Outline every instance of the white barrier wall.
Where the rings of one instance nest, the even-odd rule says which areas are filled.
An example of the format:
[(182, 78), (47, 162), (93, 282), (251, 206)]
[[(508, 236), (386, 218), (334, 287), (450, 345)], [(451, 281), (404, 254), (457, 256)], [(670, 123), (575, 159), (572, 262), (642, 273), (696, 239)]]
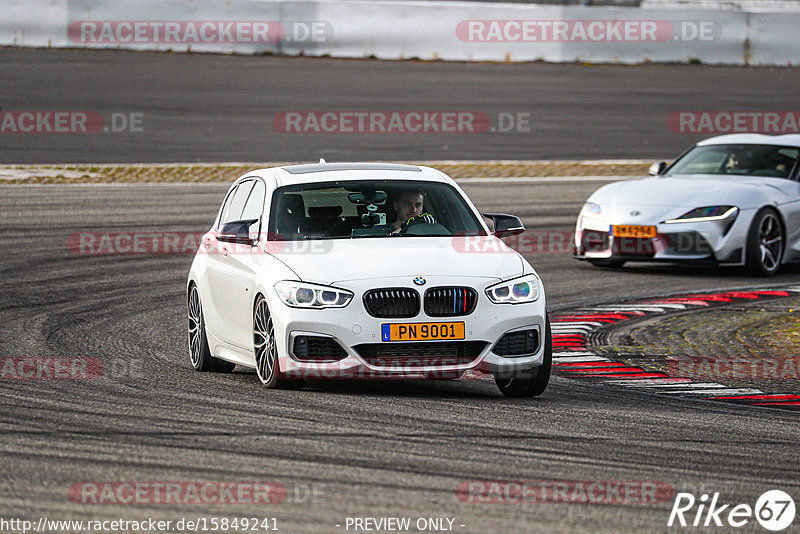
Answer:
[(0, 19), (0, 44), (37, 47), (66, 47), (252, 53), (276, 53), (356, 57), (373, 56), (384, 59), (408, 58), (458, 60), (643, 63), (698, 61), (711, 64), (796, 65), (800, 60), (800, 13), (748, 13), (732, 10), (614, 8), (466, 2), (300, 1), (230, 0), (189, 0), (181, 3), (153, 0), (126, 3), (115, 0), (0, 0), (5, 8)]

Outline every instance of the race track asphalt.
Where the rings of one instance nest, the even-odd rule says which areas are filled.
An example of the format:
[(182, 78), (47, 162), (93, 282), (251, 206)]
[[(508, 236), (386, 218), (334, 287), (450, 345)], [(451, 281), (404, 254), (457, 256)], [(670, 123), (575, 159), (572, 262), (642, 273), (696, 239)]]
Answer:
[[(795, 110), (800, 73), (797, 68), (750, 68), (695, 65), (657, 65), (509, 64), (355, 60), (99, 51), (0, 49), (0, 106), (3, 111), (83, 111), (101, 114), (109, 131), (91, 134), (13, 133), (8, 124), (0, 136), (0, 163), (263, 161), (315, 161), (322, 156), (331, 161), (377, 160), (416, 161), (451, 159), (484, 160), (513, 159), (672, 158), (709, 133), (676, 133), (668, 127), (667, 117), (678, 111), (736, 111)], [(470, 111), (490, 121), (495, 130), (478, 133), (282, 133), (281, 112), (379, 111), (380, 113)], [(527, 125), (506, 131), (509, 116), (528, 120)], [(112, 131), (124, 123), (133, 119), (138, 131)]]
[[(491, 380), (314, 383), (302, 392), (264, 390), (250, 370), (224, 375), (193, 372), (187, 359), (184, 285), (192, 254), (96, 255), (75, 253), (67, 247), (68, 237), (80, 232), (205, 232), (213, 219), (227, 185), (181, 185), (0, 187), (0, 317), (1, 358), (73, 357), (101, 360), (104, 374), (92, 380), (0, 380), (0, 518), (173, 520), (221, 517), (275, 517), (281, 532), (347, 532), (347, 517), (454, 518), (454, 532), (665, 532), (674, 495), (655, 503), (473, 503), (460, 501), (455, 492), (462, 482), (502, 480), (654, 483), (697, 496), (719, 492), (720, 503), (753, 505), (763, 492), (778, 488), (800, 499), (797, 413), (663, 397), (555, 376), (543, 397), (527, 401), (502, 398)], [(234, 161), (384, 160), (594, 158), (670, 158), (704, 135), (672, 133), (666, 119), (674, 110), (794, 110), (800, 70), (679, 65), (615, 66), (393, 62), (299, 58), (0, 49), (0, 105), (3, 111), (85, 110), (100, 113), (108, 121), (113, 113), (142, 113), (142, 131), (87, 134), (0, 134), (0, 163)], [(577, 211), (600, 181), (513, 183), (499, 181), (462, 183), (480, 210), (518, 213), (528, 227), (553, 238), (547, 250), (524, 250), (544, 281), (550, 309), (674, 292), (798, 283), (800, 269), (790, 266), (770, 280), (749, 279), (736, 270), (644, 264), (621, 270), (601, 270), (573, 260), (558, 240), (569, 234)], [(497, 121), (498, 113), (531, 113), (530, 132), (466, 134), (290, 134), (277, 132), (273, 118), (286, 110), (479, 110)], [(287, 499), (279, 504), (86, 504), (74, 490), (86, 482), (278, 482), (287, 488)], [(744, 531), (759, 531), (752, 518)]]
[[(513, 503), (491, 504), (460, 502), (455, 491), (461, 482), (490, 480), (652, 482), (696, 495), (720, 493), (720, 502), (753, 504), (765, 490), (778, 489), (800, 496), (797, 450), (800, 432), (796, 413), (662, 397), (554, 376), (544, 396), (530, 400), (503, 399), (490, 379), (449, 382), (319, 382), (300, 392), (264, 390), (253, 373), (243, 369), (227, 375), (193, 372), (187, 359), (184, 285), (192, 255), (88, 255), (68, 250), (67, 239), (76, 232), (204, 232), (212, 221), (227, 185), (0, 187), (3, 206), (0, 247), (4, 251), (0, 271), (0, 356), (8, 357), (80, 357), (101, 359), (105, 373), (94, 380), (2, 380), (0, 423), (0, 517), (67, 519), (164, 519), (227, 517), (274, 517), (283, 532), (346, 532), (347, 517), (453, 517), (455, 532), (666, 532), (673, 497), (650, 504)], [(800, 269), (788, 268), (769, 281), (746, 278), (739, 271), (644, 264), (620, 271), (600, 270), (574, 260), (565, 251), (525, 252), (541, 275), (551, 309), (632, 296), (800, 281)], [(288, 488), (287, 500), (273, 505), (84, 504), (70, 489), (83, 482), (207, 481), (278, 482)], [(532, 183), (463, 183), (480, 210), (520, 213), (528, 229), (567, 233), (583, 200), (601, 181)], [(307, 498), (308, 487), (317, 489), (316, 499)], [(751, 518), (748, 532), (759, 529)]]

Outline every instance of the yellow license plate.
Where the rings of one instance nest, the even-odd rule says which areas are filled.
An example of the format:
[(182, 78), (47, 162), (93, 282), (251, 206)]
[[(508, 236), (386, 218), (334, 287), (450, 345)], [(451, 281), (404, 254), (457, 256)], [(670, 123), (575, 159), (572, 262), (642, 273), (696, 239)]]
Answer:
[(653, 238), (657, 237), (657, 226), (626, 225), (611, 225), (611, 234), (613, 237), (632, 238)]
[(463, 340), (465, 337), (465, 326), (464, 322), (448, 322), (444, 323), (413, 323), (381, 324), (381, 338), (383, 342), (402, 341), (454, 340)]

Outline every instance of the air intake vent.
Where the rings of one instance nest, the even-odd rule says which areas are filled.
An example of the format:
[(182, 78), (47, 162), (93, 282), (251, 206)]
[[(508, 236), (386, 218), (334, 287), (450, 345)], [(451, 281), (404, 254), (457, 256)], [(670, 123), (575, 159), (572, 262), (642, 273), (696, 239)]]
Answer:
[(437, 287), (428, 289), (425, 294), (425, 301), (424, 308), (427, 315), (433, 317), (452, 317), (469, 315), (474, 311), (477, 301), (478, 294), (474, 289), (463, 287)]
[(539, 347), (539, 332), (535, 329), (507, 333), (498, 341), (492, 350), (492, 352), (500, 356), (514, 356), (527, 355), (536, 353)]
[(420, 297), (418, 292), (409, 288), (384, 288), (380, 289), (369, 290), (364, 294), (363, 301), (366, 309), (370, 315), (380, 318), (409, 318), (418, 315), (420, 310)]
[(432, 366), (462, 365), (471, 363), (478, 357), (488, 343), (481, 341), (442, 341), (432, 342), (363, 344), (353, 347), (367, 363), (377, 367), (400, 367), (409, 369)]
[(295, 357), (299, 360), (308, 361), (337, 361), (343, 359), (347, 356), (346, 352), (334, 339), (320, 336), (297, 336), (294, 340), (292, 352)]

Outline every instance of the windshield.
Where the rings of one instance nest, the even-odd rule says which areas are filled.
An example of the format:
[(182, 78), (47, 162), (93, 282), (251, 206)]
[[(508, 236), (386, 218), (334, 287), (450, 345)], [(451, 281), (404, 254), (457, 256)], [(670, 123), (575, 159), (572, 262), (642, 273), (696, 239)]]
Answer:
[(786, 178), (790, 177), (800, 154), (800, 149), (793, 147), (788, 147), (773, 145), (732, 144), (730, 145), (712, 145), (695, 147), (682, 157), (667, 171), (666, 175), (707, 174), (745, 175)]
[(485, 235), (485, 231), (460, 193), (448, 184), (420, 181), (379, 181), (359, 180), (295, 185), (277, 188), (273, 196), (269, 227), (270, 239), (288, 241), (310, 239), (343, 239), (371, 237)]

